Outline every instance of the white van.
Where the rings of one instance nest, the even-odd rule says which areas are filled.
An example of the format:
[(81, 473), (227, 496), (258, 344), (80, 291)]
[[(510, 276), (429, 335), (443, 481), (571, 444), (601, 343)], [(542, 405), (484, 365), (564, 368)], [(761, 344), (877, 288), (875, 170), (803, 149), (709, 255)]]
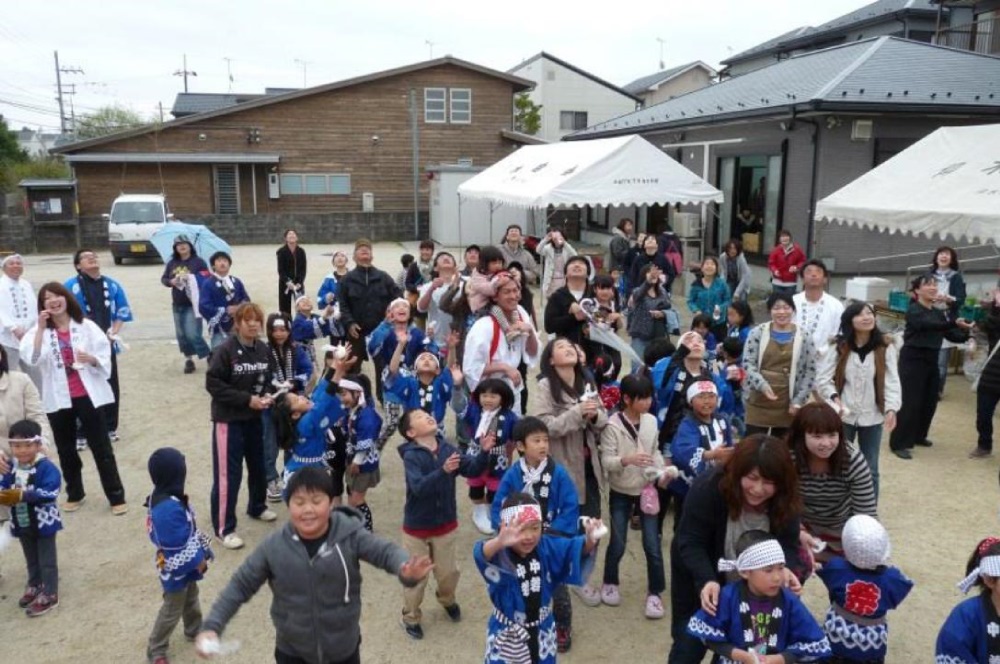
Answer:
[(174, 220), (174, 215), (170, 212), (164, 196), (159, 194), (124, 194), (116, 198), (112, 205), (110, 214), (101, 215), (109, 222), (108, 233), (110, 247), (115, 265), (120, 265), (125, 258), (159, 258), (157, 251), (150, 242), (150, 237), (167, 223)]

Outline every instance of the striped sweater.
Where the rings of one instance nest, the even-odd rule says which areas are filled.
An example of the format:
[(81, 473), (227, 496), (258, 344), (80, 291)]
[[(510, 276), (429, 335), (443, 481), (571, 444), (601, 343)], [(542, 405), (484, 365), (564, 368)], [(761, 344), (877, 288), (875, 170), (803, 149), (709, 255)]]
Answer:
[(800, 473), (800, 487), (803, 503), (802, 524), (811, 529), (816, 528), (840, 532), (849, 517), (860, 514), (876, 517), (877, 500), (869, 468), (864, 458), (854, 445), (848, 444), (849, 458), (846, 471), (841, 475)]

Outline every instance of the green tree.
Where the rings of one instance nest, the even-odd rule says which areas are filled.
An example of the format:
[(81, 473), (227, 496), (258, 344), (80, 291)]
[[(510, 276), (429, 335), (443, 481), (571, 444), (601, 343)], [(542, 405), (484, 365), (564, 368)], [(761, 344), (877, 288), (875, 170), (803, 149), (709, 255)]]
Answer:
[(541, 122), (540, 110), (542, 109), (542, 105), (537, 105), (532, 101), (527, 93), (520, 93), (515, 97), (514, 104), (514, 130), (523, 133), (530, 135), (535, 135), (540, 128)]
[(19, 147), (16, 134), (10, 130), (5, 119), (0, 115), (0, 191), (11, 191), (16, 187), (17, 179), (14, 170), (15, 166), (28, 160), (28, 154)]
[(26, 179), (68, 179), (71, 175), (70, 167), (63, 160), (51, 157), (36, 157), (13, 166), (13, 174), (17, 182)]
[(82, 116), (76, 123), (76, 137), (81, 140), (94, 138), (117, 132), (142, 126), (146, 123), (138, 112), (130, 108), (117, 104), (105, 106), (90, 114)]

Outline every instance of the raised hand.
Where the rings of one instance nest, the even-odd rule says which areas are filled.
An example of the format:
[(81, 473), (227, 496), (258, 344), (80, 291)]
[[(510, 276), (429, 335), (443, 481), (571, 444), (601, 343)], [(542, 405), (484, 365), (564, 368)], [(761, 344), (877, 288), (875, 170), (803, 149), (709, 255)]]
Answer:
[(401, 565), (398, 573), (401, 578), (413, 582), (417, 582), (425, 578), (434, 566), (429, 556), (414, 556)]

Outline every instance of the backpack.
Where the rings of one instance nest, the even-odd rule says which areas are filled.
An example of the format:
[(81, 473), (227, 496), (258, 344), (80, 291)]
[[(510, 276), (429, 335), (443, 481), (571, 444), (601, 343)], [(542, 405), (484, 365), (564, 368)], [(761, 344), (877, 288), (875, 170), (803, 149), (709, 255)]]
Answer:
[(683, 253), (681, 244), (678, 237), (672, 233), (668, 233), (661, 236), (663, 244), (663, 255), (669, 267), (668, 276), (675, 277), (683, 272)]

